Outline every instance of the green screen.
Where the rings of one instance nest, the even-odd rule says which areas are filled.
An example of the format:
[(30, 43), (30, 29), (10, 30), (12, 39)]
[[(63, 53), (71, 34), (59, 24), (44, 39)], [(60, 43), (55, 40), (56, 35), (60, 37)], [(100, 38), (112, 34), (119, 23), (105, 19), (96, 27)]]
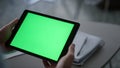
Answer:
[(74, 26), (74, 24), (66, 23), (68, 22), (61, 21), (54, 19), (42, 16), (35, 14), (29, 12), (28, 14), (27, 12), (27, 14), (15, 36), (10, 44), (10, 45), (21, 49), (38, 55), (48, 58), (53, 60), (58, 61), (60, 55), (71, 32)]

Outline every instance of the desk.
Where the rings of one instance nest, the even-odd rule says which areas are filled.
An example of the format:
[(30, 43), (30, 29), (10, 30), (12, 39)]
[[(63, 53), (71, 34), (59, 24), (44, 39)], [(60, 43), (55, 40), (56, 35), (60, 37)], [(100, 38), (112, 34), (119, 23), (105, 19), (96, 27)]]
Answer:
[[(106, 43), (105, 46), (104, 46), (90, 58), (88, 60), (84, 65), (80, 67), (81, 66), (77, 66), (73, 65), (72, 68), (101, 68), (105, 63), (109, 61), (116, 51), (119, 49), (120, 45), (120, 26), (116, 25), (109, 24), (105, 24), (97, 22), (81, 22), (81, 26), (79, 30), (93, 35), (101, 37), (105, 42)], [(6, 60), (6, 61), (9, 66), (9, 68), (42, 68), (44, 67), (41, 62), (41, 60), (35, 57), (27, 55), (26, 53), (25, 55), (23, 55), (16, 57)]]

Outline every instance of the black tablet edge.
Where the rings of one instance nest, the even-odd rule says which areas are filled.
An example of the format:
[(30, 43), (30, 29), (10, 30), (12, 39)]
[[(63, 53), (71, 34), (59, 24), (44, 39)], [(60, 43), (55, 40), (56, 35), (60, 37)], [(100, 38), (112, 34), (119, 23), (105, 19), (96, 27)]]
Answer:
[(47, 58), (43, 56), (38, 55), (31, 52), (27, 51), (23, 49), (18, 48), (13, 46), (9, 46), (10, 48), (14, 48), (14, 49), (22, 52), (27, 54), (38, 58), (41, 59), (55, 63), (59, 62), (52, 59), (48, 58)]
[(69, 47), (72, 43), (79, 28), (80, 24), (76, 24), (76, 26), (75, 24), (70, 34), (69, 38), (68, 38), (66, 43), (59, 58), (58, 61), (59, 61), (61, 57), (67, 54)]
[[(13, 48), (19, 51), (25, 52), (25, 53), (30, 55), (35, 56), (41, 59), (45, 59), (56, 63), (59, 61), (62, 56), (66, 55), (66, 54), (68, 50), (67, 46), (68, 48), (69, 46), (73, 40), (77, 31), (78, 31), (80, 24), (72, 21), (66, 20), (61, 18), (55, 17), (49, 15), (36, 12), (29, 10), (25, 10), (21, 16), (20, 19), (16, 25), (14, 30), (13, 31), (12, 35), (10, 37), (6, 42), (6, 44), (5, 42), (6, 46)], [(47, 17), (52, 18), (57, 20), (64, 21), (67, 23), (68, 22), (74, 24), (74, 26), (67, 41), (64, 47), (62, 52), (61, 53), (59, 59), (58, 57), (58, 61), (53, 60), (49, 58), (44, 57), (33, 53), (29, 52), (25, 50), (23, 50), (19, 48), (12, 46), (10, 44), (16, 34), (18, 30), (25, 18), (28, 12), (33, 13)], [(69, 40), (69, 41), (68, 42), (68, 40)]]
[(33, 13), (47, 17), (52, 18), (57, 20), (64, 21), (67, 23), (67, 22), (77, 25), (78, 25), (80, 24), (73, 21), (71, 21), (57, 17), (49, 15), (42, 13), (29, 10), (25, 10), (25, 12), (29, 12)]

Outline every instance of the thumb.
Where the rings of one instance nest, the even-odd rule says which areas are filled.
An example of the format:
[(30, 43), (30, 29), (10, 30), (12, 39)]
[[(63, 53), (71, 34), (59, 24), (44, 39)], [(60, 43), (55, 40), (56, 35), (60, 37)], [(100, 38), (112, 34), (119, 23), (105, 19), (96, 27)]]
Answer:
[(8, 23), (7, 27), (11, 28), (11, 29), (17, 24), (18, 20), (16, 17), (15, 19), (10, 22), (11, 23)]
[(67, 54), (61, 58), (56, 67), (57, 68), (71, 68), (72, 63), (74, 58), (74, 51), (75, 45), (73, 44), (72, 43), (69, 47)]
[(76, 44), (71, 44), (69, 47), (68, 51), (67, 56), (73, 56), (74, 57), (75, 45)]

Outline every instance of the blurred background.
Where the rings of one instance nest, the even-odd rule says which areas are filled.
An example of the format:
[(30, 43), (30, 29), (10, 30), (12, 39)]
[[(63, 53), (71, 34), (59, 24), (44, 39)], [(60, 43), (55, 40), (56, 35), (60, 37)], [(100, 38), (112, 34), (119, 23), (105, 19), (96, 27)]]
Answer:
[[(0, 27), (1, 27), (8, 23), (15, 18), (19, 18), (24, 10), (27, 9), (39, 12), (50, 15), (62, 18), (76, 21), (80, 22), (85, 21), (89, 23), (89, 22), (104, 23), (112, 24), (116, 25), (120, 25), (120, 0), (0, 0)], [(120, 68), (120, 50), (113, 58), (111, 62), (112, 62), (112, 64), (113, 68)], [(107, 64), (106, 67), (107, 68), (109, 68)]]

